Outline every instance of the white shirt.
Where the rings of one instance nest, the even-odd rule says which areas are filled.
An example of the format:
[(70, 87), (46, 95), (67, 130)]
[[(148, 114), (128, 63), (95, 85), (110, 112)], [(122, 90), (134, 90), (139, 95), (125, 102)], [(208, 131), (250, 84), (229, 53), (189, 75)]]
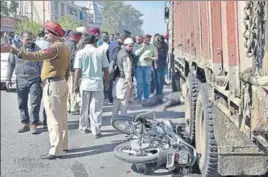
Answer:
[(34, 43), (41, 48), (43, 50), (49, 47), (49, 43), (43, 38), (37, 38), (36, 42)]
[(105, 53), (106, 53), (109, 47), (109, 44), (105, 42), (102, 42), (104, 43), (100, 46), (98, 47)]
[(102, 50), (93, 46), (94, 45), (87, 44), (83, 49), (78, 51), (76, 54), (74, 65), (74, 69), (80, 69), (81, 71), (81, 76), (82, 78), (80, 88), (81, 90), (90, 91), (102, 91), (104, 90), (103, 83), (103, 68), (107, 68), (109, 67), (109, 63), (106, 54), (104, 54)]

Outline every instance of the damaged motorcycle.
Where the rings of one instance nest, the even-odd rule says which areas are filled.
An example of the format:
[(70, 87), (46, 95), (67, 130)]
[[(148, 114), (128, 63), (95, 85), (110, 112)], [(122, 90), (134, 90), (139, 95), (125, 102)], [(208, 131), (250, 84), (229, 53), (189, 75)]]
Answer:
[(138, 173), (148, 174), (151, 165), (155, 163), (157, 167), (164, 165), (170, 171), (175, 171), (179, 174), (188, 174), (191, 170), (191, 169), (197, 161), (198, 155), (194, 147), (187, 142), (187, 141), (183, 139), (183, 127), (168, 120), (156, 121), (154, 113), (144, 113), (146, 114), (141, 114), (133, 118), (130, 116), (119, 116), (112, 120), (112, 126), (117, 130), (127, 135), (127, 142), (126, 142), (115, 147), (114, 152), (115, 157), (125, 162), (129, 163), (134, 164)]

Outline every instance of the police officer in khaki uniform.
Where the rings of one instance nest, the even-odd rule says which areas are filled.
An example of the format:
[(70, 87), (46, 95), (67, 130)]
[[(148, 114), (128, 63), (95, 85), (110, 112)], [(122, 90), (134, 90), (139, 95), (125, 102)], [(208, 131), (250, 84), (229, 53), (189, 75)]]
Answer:
[(64, 36), (64, 32), (62, 28), (59, 24), (52, 22), (48, 21), (45, 25), (45, 37), (51, 44), (49, 48), (36, 52), (28, 52), (24, 50), (19, 50), (10, 46), (9, 45), (10, 52), (18, 56), (23, 59), (33, 61), (44, 61), (41, 73), (41, 78), (44, 84), (43, 94), (44, 98), (44, 104), (47, 115), (47, 124), (49, 133), (50, 143), (51, 147), (48, 155), (42, 156), (42, 159), (47, 159), (51, 160), (59, 157), (62, 155), (63, 151), (67, 151), (68, 141), (67, 128), (67, 100), (68, 88), (66, 80), (69, 72), (68, 69), (68, 65), (70, 56), (70, 52), (66, 45), (60, 39)]

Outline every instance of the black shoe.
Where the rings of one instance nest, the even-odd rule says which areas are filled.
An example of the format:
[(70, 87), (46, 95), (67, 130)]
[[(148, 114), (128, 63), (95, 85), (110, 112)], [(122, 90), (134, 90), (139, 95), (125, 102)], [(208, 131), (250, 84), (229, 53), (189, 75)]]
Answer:
[(102, 137), (102, 135), (103, 134), (99, 133), (93, 136), (95, 137), (93, 138), (98, 139)]
[(91, 130), (87, 128), (85, 130), (81, 129), (80, 130), (82, 133), (87, 134), (91, 133)]
[(69, 151), (70, 150), (67, 149), (63, 150), (65, 153), (68, 153)]
[(22, 128), (17, 131), (19, 133), (23, 133), (29, 131), (30, 131), (30, 129), (29, 125), (27, 125), (25, 124)]
[(58, 158), (60, 158), (60, 156), (57, 156), (49, 154), (47, 155), (45, 155), (41, 156), (41, 159), (43, 159), (46, 160), (44, 159), (50, 160), (54, 160)]

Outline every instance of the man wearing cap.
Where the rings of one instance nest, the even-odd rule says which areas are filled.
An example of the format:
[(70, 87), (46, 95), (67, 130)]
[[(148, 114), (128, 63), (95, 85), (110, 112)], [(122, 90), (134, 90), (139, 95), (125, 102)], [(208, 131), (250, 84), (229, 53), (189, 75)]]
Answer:
[(117, 73), (117, 55), (119, 51), (121, 48), (121, 46), (126, 38), (127, 38), (132, 34), (129, 31), (125, 30), (124, 31), (118, 39), (111, 42), (109, 46), (108, 53), (110, 65), (109, 67), (110, 77), (110, 81), (108, 93), (108, 98), (111, 103), (113, 102), (113, 83), (116, 77)]
[(119, 110), (121, 110), (121, 115), (125, 115), (127, 112), (127, 108), (131, 94), (130, 93), (133, 87), (133, 59), (131, 53), (133, 49), (134, 42), (133, 42), (132, 38), (128, 38), (124, 40), (124, 47), (118, 52), (117, 57), (117, 62), (119, 70), (119, 78), (116, 83), (115, 90), (116, 90), (115, 97), (112, 114), (112, 118), (113, 118), (118, 115)]
[(69, 91), (67, 101), (67, 111), (72, 114), (76, 114), (79, 113), (79, 109), (78, 104), (76, 97), (76, 93), (74, 92), (73, 92), (74, 74), (74, 70), (73, 65), (75, 57), (77, 50), (77, 45), (82, 36), (82, 33), (80, 32), (72, 32), (74, 31), (70, 32), (68, 40), (65, 43), (68, 47), (71, 53), (70, 55), (69, 66), (70, 75), (68, 79), (68, 85)]
[(43, 95), (44, 97), (44, 104), (47, 115), (47, 122), (50, 141), (51, 148), (48, 155), (43, 156), (42, 159), (47, 159), (51, 160), (60, 157), (64, 151), (68, 149), (67, 120), (67, 100), (68, 88), (66, 80), (65, 80), (69, 73), (68, 68), (70, 53), (68, 47), (60, 40), (64, 36), (64, 32), (59, 24), (49, 21), (45, 25), (45, 37), (51, 44), (47, 49), (36, 52), (28, 52), (24, 50), (19, 50), (10, 46), (9, 47), (11, 53), (15, 54), (21, 58), (26, 60), (37, 61), (44, 61), (41, 73), (41, 78), (44, 83)]
[[(103, 91), (104, 91), (103, 80), (103, 70), (104, 72), (105, 89), (109, 88), (108, 87), (109, 81), (109, 72), (108, 70), (109, 64), (106, 56), (101, 49), (94, 47), (95, 40), (95, 36), (89, 34), (85, 37), (85, 41), (86, 45), (85, 45), (84, 49), (78, 51), (75, 58), (74, 66), (75, 70), (74, 90), (77, 94), (79, 92), (78, 83), (79, 78), (82, 77), (81, 82), (80, 89), (82, 102), (79, 123), (79, 128), (82, 132), (87, 133), (91, 131), (93, 135), (97, 138), (101, 137), (100, 127), (101, 127), (102, 118), (103, 96), (104, 96)], [(88, 121), (90, 117), (90, 122)]]

